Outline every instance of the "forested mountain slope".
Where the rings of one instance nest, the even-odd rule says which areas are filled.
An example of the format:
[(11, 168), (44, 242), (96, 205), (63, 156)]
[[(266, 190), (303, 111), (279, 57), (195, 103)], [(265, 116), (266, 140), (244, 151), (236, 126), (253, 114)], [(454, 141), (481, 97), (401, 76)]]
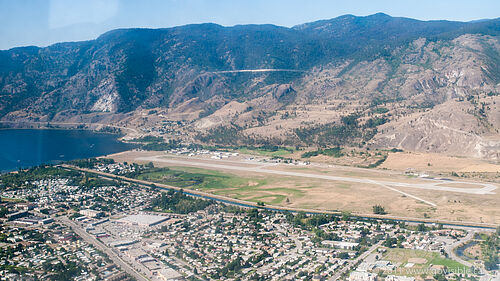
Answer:
[(186, 125), (182, 128), (191, 139), (211, 143), (238, 143), (322, 146), (353, 145), (440, 152), (498, 160), (500, 148), (500, 112), (498, 108), (500, 88), (500, 19), (476, 22), (422, 21), (376, 14), (368, 17), (345, 16), (288, 28), (270, 25), (249, 25), (225, 27), (214, 24), (191, 25), (164, 29), (123, 29), (111, 31), (91, 41), (56, 44), (45, 48), (25, 47), (0, 51), (0, 116), (1, 120), (97, 122), (134, 126), (142, 125), (137, 120), (145, 111), (159, 113), (166, 120), (182, 120)]

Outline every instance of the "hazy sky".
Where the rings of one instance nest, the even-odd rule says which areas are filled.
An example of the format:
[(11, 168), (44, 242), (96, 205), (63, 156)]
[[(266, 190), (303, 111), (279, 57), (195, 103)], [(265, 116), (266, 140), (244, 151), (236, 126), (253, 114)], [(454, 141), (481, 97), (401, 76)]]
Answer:
[(393, 16), (409, 17), (424, 20), (442, 19), (464, 21), (500, 17), (500, 0), (494, 0), (325, 0), (141, 0), (0, 0), (0, 49), (6, 49), (18, 46), (34, 45), (43, 46), (62, 41), (75, 41), (93, 39), (108, 30), (125, 27), (168, 27), (193, 23), (214, 22), (225, 26), (253, 23), (268, 23), (285, 26), (289, 26), (321, 19), (327, 19), (346, 14), (363, 16), (379, 12), (383, 12)]

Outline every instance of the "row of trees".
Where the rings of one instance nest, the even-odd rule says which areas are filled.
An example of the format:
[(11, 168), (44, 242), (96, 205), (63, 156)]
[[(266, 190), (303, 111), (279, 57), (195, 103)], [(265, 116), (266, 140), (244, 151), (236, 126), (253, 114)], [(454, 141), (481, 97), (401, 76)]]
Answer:
[(482, 244), (482, 253), (484, 257), (484, 263), (485, 267), (489, 270), (494, 270), (498, 269), (498, 264), (500, 263), (498, 255), (500, 251), (500, 237), (499, 239), (500, 231), (500, 225), (496, 232), (491, 235), (486, 237), (485, 241)]
[(335, 148), (321, 149), (313, 151), (306, 152), (301, 155), (302, 158), (308, 158), (320, 155), (332, 156), (337, 158), (343, 156), (342, 149), (343, 148), (337, 147), (333, 147)]
[(87, 159), (81, 159), (68, 161), (68, 164), (76, 166), (82, 168), (90, 169), (94, 168), (96, 164), (102, 164), (106, 165), (113, 164), (116, 162), (112, 159), (102, 158), (97, 159), (95, 158), (89, 158)]
[(152, 204), (151, 205), (153, 209), (158, 209), (162, 211), (167, 211), (176, 213), (185, 214), (202, 210), (211, 205), (215, 203), (211, 200), (207, 200), (195, 198), (191, 196), (184, 194), (182, 190), (178, 191), (170, 190), (167, 192), (162, 192), (160, 196), (152, 200)]
[(61, 168), (45, 165), (34, 167), (26, 170), (20, 171), (17, 173), (8, 173), (0, 175), (0, 190), (3, 190), (7, 188), (18, 188), (26, 186), (26, 182), (37, 180), (42, 180), (51, 179), (57, 177), (70, 178), (75, 177), (79, 177), (81, 174), (75, 171), (69, 171)]

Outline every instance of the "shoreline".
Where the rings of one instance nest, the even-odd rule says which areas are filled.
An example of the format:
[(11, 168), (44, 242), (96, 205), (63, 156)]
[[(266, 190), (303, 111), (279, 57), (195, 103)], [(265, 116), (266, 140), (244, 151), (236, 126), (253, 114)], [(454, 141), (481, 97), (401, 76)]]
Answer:
[(20, 169), (25, 169), (43, 165), (57, 165), (71, 160), (106, 156), (111, 154), (133, 150), (137, 148), (136, 144), (122, 140), (124, 134), (119, 134), (115, 132), (104, 132), (86, 128), (18, 128), (0, 128), (0, 134), (3, 142), (6, 146), (0, 150), (0, 161), (3, 163), (0, 166), (0, 174), (8, 173), (16, 171)]
[(109, 132), (97, 131), (92, 129), (80, 128), (53, 128), (49, 127), (37, 128), (14, 128), (16, 127), (10, 128), (4, 128), (0, 127), (0, 131), (11, 130), (49, 130), (66, 131), (64, 130), (71, 131), (83, 131), (90, 132), (98, 134), (105, 134), (114, 135), (118, 135), (118, 133)]
[[(59, 122), (37, 121), (12, 121), (0, 120), (0, 129), (36, 129), (34, 130), (42, 129), (51, 129), (74, 130), (87, 130), (95, 132), (104, 133), (119, 134), (123, 135), (121, 138), (128, 136), (131, 137), (136, 137), (141, 135), (137, 129), (128, 127), (118, 126), (110, 124), (100, 123), (90, 123), (82, 122), (84, 123), (74, 122)], [(109, 128), (112, 130), (117, 130), (120, 132), (101, 131), (105, 128)]]

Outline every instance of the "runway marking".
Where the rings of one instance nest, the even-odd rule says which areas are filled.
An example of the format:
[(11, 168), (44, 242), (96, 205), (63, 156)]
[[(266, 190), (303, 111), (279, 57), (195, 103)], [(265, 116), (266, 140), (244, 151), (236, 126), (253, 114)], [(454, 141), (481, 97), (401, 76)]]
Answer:
[(432, 206), (434, 207), (438, 207), (437, 206), (436, 204), (418, 197), (413, 195), (399, 190), (386, 185), (378, 182), (373, 181), (372, 180), (373, 184), (379, 185), (388, 189), (402, 194), (406, 196), (417, 200)]

